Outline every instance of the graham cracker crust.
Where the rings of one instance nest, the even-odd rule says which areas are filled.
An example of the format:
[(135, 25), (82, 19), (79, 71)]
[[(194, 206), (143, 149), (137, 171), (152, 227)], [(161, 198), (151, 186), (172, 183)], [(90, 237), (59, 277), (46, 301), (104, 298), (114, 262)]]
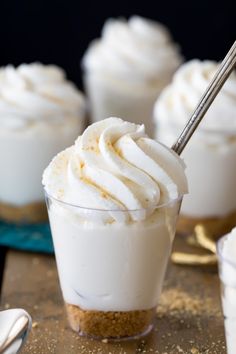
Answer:
[(22, 224), (25, 223), (34, 223), (46, 221), (48, 217), (47, 216), (47, 211), (46, 206), (44, 202), (38, 202), (25, 205), (21, 206), (15, 206), (8, 204), (0, 202), (0, 218), (4, 220), (4, 221)]
[(187, 234), (191, 233), (194, 231), (194, 227), (198, 224), (202, 224), (210, 234), (216, 237), (222, 236), (222, 235), (226, 234), (232, 230), (232, 228), (236, 226), (236, 211), (224, 217), (202, 218), (194, 218), (188, 217), (184, 215), (180, 215), (179, 218), (177, 225), (177, 232)]
[(96, 338), (120, 338), (137, 336), (146, 332), (152, 323), (155, 313), (155, 309), (135, 311), (119, 312), (107, 311), (107, 312), (92, 310), (84, 310), (79, 307), (74, 305), (66, 304), (66, 309), (69, 322), (72, 329), (78, 333), (81, 334)]

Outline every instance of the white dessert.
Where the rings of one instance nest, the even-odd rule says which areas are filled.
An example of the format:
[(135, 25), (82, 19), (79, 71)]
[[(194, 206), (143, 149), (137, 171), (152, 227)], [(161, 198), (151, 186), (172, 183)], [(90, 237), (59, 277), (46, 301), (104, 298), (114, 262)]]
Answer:
[(41, 182), (41, 174), (54, 155), (73, 142), (83, 128), (85, 107), (83, 96), (72, 83), (66, 80), (63, 70), (53, 65), (43, 65), (35, 62), (34, 64), (23, 64), (16, 68), (10, 65), (0, 69), (0, 163), (1, 167), (0, 180), (0, 203), (18, 206), (24, 206), (36, 202), (43, 201), (44, 197)]
[[(182, 214), (195, 218), (209, 218), (214, 217), (221, 218), (236, 211), (236, 121), (235, 117), (236, 101), (236, 75), (232, 74), (215, 100), (204, 118), (198, 129), (194, 134), (185, 149), (182, 155), (187, 166), (186, 172), (189, 185), (189, 195), (184, 198), (181, 210)], [(193, 60), (183, 65), (176, 73), (171, 84), (162, 93), (156, 103), (154, 113), (156, 125), (156, 138), (168, 146), (173, 144), (187, 122), (194, 110), (201, 96), (216, 72), (218, 64), (212, 61), (205, 61)]]
[(175, 225), (181, 198), (187, 191), (187, 184), (182, 160), (171, 150), (149, 138), (145, 133), (144, 126), (132, 124), (117, 118), (111, 118), (95, 123), (86, 129), (73, 146), (58, 154), (44, 172), (43, 183), (49, 196), (49, 215), (62, 291), (66, 302), (86, 310), (113, 311), (126, 311), (151, 309), (157, 304), (175, 231)]
[(152, 115), (154, 102), (161, 91), (170, 81), (173, 74), (182, 61), (178, 48), (173, 42), (169, 32), (166, 27), (156, 22), (137, 16), (133, 16), (127, 21), (124, 19), (108, 19), (104, 25), (101, 38), (93, 41), (86, 52), (83, 61), (85, 87), (90, 100), (91, 108), (91, 118), (93, 122), (97, 121), (109, 116), (121, 116), (130, 121), (136, 123), (145, 123), (146, 130), (149, 135), (153, 135)]
[(227, 346), (227, 354), (236, 354), (236, 228), (234, 228), (231, 233), (222, 239), (222, 245), (220, 246), (221, 250), (219, 252), (220, 276), (222, 283), (222, 298), (223, 310), (225, 318), (225, 327)]

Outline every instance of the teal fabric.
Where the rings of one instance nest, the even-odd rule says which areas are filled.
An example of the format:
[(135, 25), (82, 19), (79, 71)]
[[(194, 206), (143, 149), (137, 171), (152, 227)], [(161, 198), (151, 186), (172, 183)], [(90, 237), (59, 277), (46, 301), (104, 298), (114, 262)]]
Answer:
[(48, 223), (44, 223), (28, 225), (16, 225), (10, 224), (0, 221), (0, 245), (21, 250), (23, 250), (35, 252), (52, 253), (54, 252), (50, 229), (49, 225)]

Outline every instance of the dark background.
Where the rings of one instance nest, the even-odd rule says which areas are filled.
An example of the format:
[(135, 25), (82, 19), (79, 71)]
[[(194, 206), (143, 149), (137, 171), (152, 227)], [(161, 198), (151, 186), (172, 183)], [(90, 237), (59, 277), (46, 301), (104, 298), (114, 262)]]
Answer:
[(157, 20), (167, 25), (171, 31), (174, 38), (182, 47), (182, 52), (186, 59), (196, 58), (220, 60), (236, 38), (236, 0), (215, 1), (209, 0), (187, 1), (175, 0), (177, 1), (166, 0), (149, 2), (144, 0), (140, 2), (136, 1), (112, 0), (108, 2), (71, 0), (58, 1), (54, 0), (0, 0), (0, 67), (9, 63), (16, 65), (25, 62), (40, 61), (44, 63), (54, 63), (64, 68), (69, 78), (75, 82), (81, 87), (81, 77), (80, 60), (89, 42), (96, 37), (100, 36), (101, 29), (106, 18), (111, 17), (126, 16), (136, 14)]

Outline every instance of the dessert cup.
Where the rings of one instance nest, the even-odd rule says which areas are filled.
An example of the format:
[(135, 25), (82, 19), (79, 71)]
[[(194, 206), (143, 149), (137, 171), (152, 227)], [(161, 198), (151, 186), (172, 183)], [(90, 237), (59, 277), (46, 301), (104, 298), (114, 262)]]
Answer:
[(161, 91), (170, 81), (173, 74), (182, 61), (178, 48), (173, 42), (168, 30), (161, 24), (136, 16), (132, 16), (128, 21), (121, 19), (108, 19), (104, 25), (101, 38), (91, 43), (83, 58), (84, 84), (90, 103), (90, 108), (91, 122), (95, 122), (110, 116), (124, 117), (128, 121), (138, 124), (144, 123), (149, 136), (153, 136), (153, 123), (152, 118), (153, 106), (157, 97)]
[(0, 177), (0, 183), (1, 187), (0, 194), (0, 218), (6, 221), (16, 223), (30, 223), (41, 222), (47, 220), (47, 211), (45, 206), (43, 190), (41, 183), (41, 178), (42, 172), (55, 154), (56, 154), (74, 141), (82, 127), (80, 127), (79, 118), (72, 121), (69, 119), (66, 121), (71, 122), (71, 126), (65, 126), (65, 123), (54, 124), (44, 123), (35, 125), (22, 130), (13, 131), (10, 129), (0, 130), (0, 162), (2, 167)]
[[(221, 281), (221, 287), (222, 303), (224, 316), (225, 334), (226, 334), (227, 352), (228, 354), (232, 354), (236, 353), (236, 246), (235, 238), (236, 236), (236, 229), (231, 233), (233, 234), (228, 234), (219, 240), (217, 246), (217, 250), (219, 269), (219, 274)], [(226, 253), (224, 249), (227, 245), (230, 238), (231, 238), (232, 245), (227, 246), (231, 248), (230, 252), (233, 256), (229, 257), (229, 249)]]
[(189, 183), (189, 194), (185, 199), (182, 206), (178, 226), (179, 232), (192, 232), (196, 224), (202, 223), (212, 235), (217, 237), (223, 235), (231, 230), (236, 223), (236, 196), (234, 192), (236, 189), (236, 135), (231, 135), (221, 132), (220, 134), (212, 131), (199, 129), (199, 130), (190, 142), (183, 153), (183, 157), (187, 166), (186, 172)]
[[(187, 145), (182, 155), (187, 167), (186, 172), (189, 188), (189, 194), (184, 198), (181, 209), (177, 229), (180, 233), (192, 233), (196, 224), (203, 224), (212, 235), (217, 237), (223, 235), (231, 230), (236, 224), (236, 197), (235, 193), (236, 189), (236, 135), (221, 132), (220, 134), (210, 130), (199, 128)], [(173, 129), (172, 142), (175, 138), (177, 129)], [(159, 135), (164, 135), (164, 130), (160, 126)]]
[(83, 128), (85, 110), (83, 97), (73, 84), (68, 81), (62, 69), (52, 65), (43, 65), (39, 63), (23, 64), (16, 68), (10, 65), (4, 68), (0, 68), (0, 163), (1, 167), (0, 182), (0, 217), (3, 221), (18, 223), (33, 223), (47, 220), (47, 212), (44, 201), (44, 195), (41, 180), (42, 173), (52, 158), (56, 154), (74, 141)]
[[(232, 88), (236, 87), (236, 77), (232, 75), (207, 113), (205, 118), (192, 137), (182, 154), (187, 167), (186, 171), (189, 187), (189, 193), (183, 200), (177, 230), (182, 233), (191, 233), (197, 224), (203, 224), (212, 235), (217, 237), (230, 231), (236, 223), (236, 129), (234, 113), (236, 101)], [(156, 137), (167, 146), (172, 146), (187, 122), (191, 114), (191, 106), (193, 111), (198, 100), (217, 68), (217, 64), (213, 62), (202, 62), (195, 60), (184, 65), (177, 72), (172, 83), (165, 89), (155, 105), (154, 114), (156, 125)]]
[(124, 121), (119, 118), (111, 117), (95, 123), (88, 127), (72, 146), (58, 154), (44, 171), (43, 180), (61, 287), (71, 328), (80, 334), (96, 338), (109, 338), (116, 339), (138, 337), (147, 333), (152, 328), (155, 311), (162, 287), (163, 280), (175, 232), (175, 227), (182, 197), (187, 191), (187, 180), (184, 172), (185, 166), (180, 157), (171, 150), (147, 137), (144, 126)]
[[(69, 322), (71, 328), (79, 334), (95, 338), (124, 339), (142, 336), (152, 329), (156, 308), (161, 291), (164, 277), (175, 233), (175, 229), (181, 201), (181, 197), (166, 204), (156, 207), (145, 220), (137, 221), (130, 221), (130, 214), (137, 217), (148, 212), (147, 210), (131, 210), (121, 211), (92, 209), (69, 204), (58, 200), (46, 194), (46, 198), (50, 223), (53, 239), (60, 282)], [(111, 215), (115, 215), (116, 221), (111, 222)]]

